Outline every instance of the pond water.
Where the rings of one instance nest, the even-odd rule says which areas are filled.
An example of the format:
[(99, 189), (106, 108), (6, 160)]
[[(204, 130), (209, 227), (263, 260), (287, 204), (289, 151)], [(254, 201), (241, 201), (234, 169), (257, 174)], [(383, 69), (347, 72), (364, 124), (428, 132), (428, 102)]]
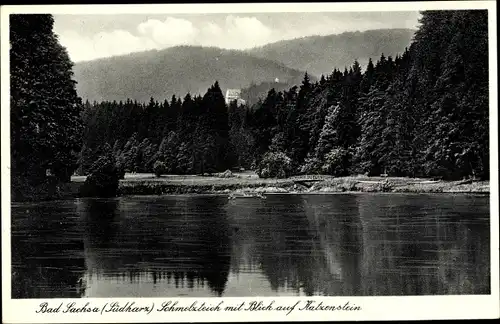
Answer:
[(33, 203), (16, 203), (12, 205), (12, 298), (138, 297), (295, 296), (313, 295), (340, 296), (432, 295), (439, 294), (490, 294), (490, 244), (489, 195), (407, 194), (333, 194), (327, 195), (268, 195), (267, 199), (247, 198), (228, 200), (226, 196), (134, 196), (111, 199), (81, 199)]

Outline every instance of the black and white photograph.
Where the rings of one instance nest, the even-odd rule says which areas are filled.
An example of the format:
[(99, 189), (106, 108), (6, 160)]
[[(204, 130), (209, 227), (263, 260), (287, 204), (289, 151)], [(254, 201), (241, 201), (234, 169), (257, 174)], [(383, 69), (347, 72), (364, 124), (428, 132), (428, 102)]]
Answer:
[(361, 297), (496, 296), (498, 304), (498, 234), (491, 229), (499, 217), (493, 214), (490, 193), (498, 189), (497, 141), (496, 96), (492, 97), (492, 79), (491, 22), (492, 11), (484, 8), (416, 8), (385, 11), (381, 5), (372, 2), (370, 10), (312, 10), (287, 10), (287, 5), (275, 3), (277, 10), (259, 10), (259, 4), (246, 4), (250, 11), (218, 11), (185, 5), (185, 10), (135, 11), (61, 10), (39, 7), (34, 12), (2, 12), (2, 61), (2, 80), (9, 82), (6, 91), (2, 81), (2, 208), (10, 217), (2, 217), (3, 251), (8, 250), (8, 281), (2, 297), (19, 302), (36, 299), (38, 307), (26, 311), (33, 313), (59, 312), (55, 298), (71, 313), (69, 300), (85, 307), (86, 300), (116, 300), (130, 309), (128, 300), (173, 299), (168, 311), (186, 311), (176, 301), (200, 299), (214, 304), (227, 298), (267, 299), (259, 305), (240, 305), (240, 311), (273, 309), (282, 297), (297, 298), (297, 310), (329, 311), (329, 297), (351, 298), (349, 311), (361, 310)]

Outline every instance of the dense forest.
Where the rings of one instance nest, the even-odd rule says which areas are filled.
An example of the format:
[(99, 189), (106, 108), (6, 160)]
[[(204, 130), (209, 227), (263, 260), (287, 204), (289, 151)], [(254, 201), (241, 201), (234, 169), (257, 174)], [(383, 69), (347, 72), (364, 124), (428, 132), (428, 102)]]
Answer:
[(204, 96), (185, 95), (182, 99), (175, 96), (159, 102), (152, 97), (148, 104), (131, 101), (86, 103), (84, 111), (84, 145), (81, 153), (79, 173), (86, 174), (94, 160), (106, 152), (112, 152), (120, 169), (132, 172), (150, 172), (161, 163), (164, 173), (199, 174), (235, 168), (255, 169), (261, 177), (284, 177), (296, 174), (328, 174), (339, 176), (354, 174), (436, 177), (455, 179), (466, 177), (489, 178), (488, 36), (486, 11), (428, 11), (422, 13), (421, 25), (408, 49), (394, 57), (382, 55), (375, 61), (370, 60), (364, 72), (357, 61), (342, 71), (337, 68), (314, 83), (306, 73), (301, 84), (283, 91), (270, 90), (262, 101), (247, 106), (225, 105), (223, 94), (217, 81), (210, 87)]

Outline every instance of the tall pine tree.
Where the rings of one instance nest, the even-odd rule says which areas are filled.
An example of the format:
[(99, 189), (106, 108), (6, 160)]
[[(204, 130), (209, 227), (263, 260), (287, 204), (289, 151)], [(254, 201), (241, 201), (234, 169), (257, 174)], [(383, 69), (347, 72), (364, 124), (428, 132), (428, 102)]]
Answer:
[(46, 169), (50, 169), (59, 180), (68, 182), (77, 165), (78, 153), (81, 147), (81, 138), (83, 129), (82, 118), (83, 105), (75, 90), (75, 83), (73, 79), (72, 64), (64, 47), (62, 47), (53, 31), (54, 21), (52, 15), (26, 14), (10, 15), (10, 41), (11, 121), (11, 141), (12, 175), (26, 180), (34, 185), (45, 181)]

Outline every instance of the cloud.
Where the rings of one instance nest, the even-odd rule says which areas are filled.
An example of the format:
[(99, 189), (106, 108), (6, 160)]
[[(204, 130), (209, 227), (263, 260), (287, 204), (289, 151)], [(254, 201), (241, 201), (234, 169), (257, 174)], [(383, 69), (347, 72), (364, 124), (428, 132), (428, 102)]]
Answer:
[(130, 31), (121, 29), (100, 32), (92, 36), (84, 36), (75, 30), (63, 31), (59, 33), (61, 44), (66, 47), (72, 60), (76, 62), (155, 49), (160, 49), (180, 45), (192, 45), (213, 46), (231, 49), (243, 49), (265, 44), (273, 40), (277, 36), (270, 27), (265, 25), (255, 17), (244, 17), (228, 15), (224, 21), (219, 24), (209, 21), (196, 26), (190, 21), (185, 19), (170, 17), (163, 20), (152, 19), (139, 23), (135, 29)]
[[(273, 16), (258, 14), (245, 15), (209, 16), (184, 18), (165, 16), (155, 19), (126, 18), (131, 21), (126, 21), (122, 15), (104, 20), (100, 17), (81, 17), (68, 19), (60, 18), (61, 25), (57, 29), (62, 45), (66, 47), (72, 60), (76, 62), (155, 49), (160, 49), (180, 45), (190, 45), (213, 46), (229, 49), (246, 49), (281, 40), (314, 35), (326, 35), (340, 33), (347, 31), (374, 29), (379, 28), (410, 27), (416, 22), (416, 18), (406, 13), (397, 14), (391, 13), (395, 20), (387, 19), (387, 15), (381, 13), (369, 14), (338, 14), (292, 15)], [(113, 31), (113, 25), (118, 27)]]
[(235, 48), (247, 48), (259, 45), (262, 45), (268, 42), (272, 39), (273, 33), (272, 29), (266, 26), (255, 17), (239, 17), (230, 15), (226, 17), (225, 24), (226, 37), (230, 40), (231, 44), (228, 46)]
[(137, 30), (142, 37), (150, 39), (160, 46), (165, 47), (179, 45), (192, 44), (196, 39), (200, 31), (188, 20), (169, 17), (164, 22), (152, 19), (138, 25)]
[(67, 50), (70, 57), (74, 62), (91, 60), (99, 58), (128, 54), (134, 52), (150, 50), (159, 48), (157, 44), (148, 38), (138, 37), (125, 30), (116, 30), (109, 32), (101, 32), (91, 37), (83, 36), (74, 31), (69, 31), (58, 34), (61, 43)]

